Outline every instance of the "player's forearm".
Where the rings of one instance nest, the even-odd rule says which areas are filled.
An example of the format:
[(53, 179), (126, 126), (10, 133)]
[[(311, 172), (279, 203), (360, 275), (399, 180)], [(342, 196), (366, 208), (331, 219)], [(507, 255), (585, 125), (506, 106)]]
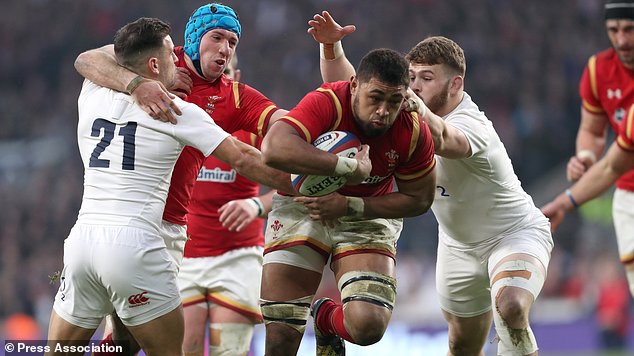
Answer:
[(568, 193), (561, 193), (556, 199), (565, 210), (569, 211), (599, 196), (608, 190), (621, 175), (611, 167), (608, 160), (604, 158), (591, 167), (581, 178), (581, 179), (570, 188)]
[(401, 218), (418, 216), (428, 211), (433, 203), (433, 196), (425, 198), (403, 194), (404, 193), (394, 192), (383, 196), (375, 197), (364, 197), (364, 218)]
[(129, 83), (137, 76), (137, 74), (123, 67), (118, 64), (114, 55), (114, 50), (112, 45), (108, 45), (100, 48), (87, 51), (80, 54), (77, 58), (74, 65), (79, 74), (91, 81), (101, 86), (113, 89), (118, 91), (125, 92)]
[(346, 57), (340, 40), (333, 44), (320, 44), (320, 69), (323, 81), (325, 82), (346, 81), (351, 79), (356, 73), (353, 66)]
[(605, 148), (606, 142), (606, 134), (598, 134), (594, 132), (581, 128), (577, 134), (576, 143), (576, 152), (578, 155), (582, 152), (589, 152), (594, 155), (594, 162), (601, 157)]
[(333, 154), (318, 150), (311, 145), (305, 142), (296, 132), (294, 128), (284, 122), (280, 122), (271, 127), (270, 132), (266, 135), (262, 144), (262, 155), (264, 162), (269, 166), (287, 172), (299, 174), (329, 175), (333, 175), (337, 164), (337, 156)]
[(330, 60), (324, 59), (320, 59), (320, 69), (323, 81), (325, 82), (346, 81), (350, 80), (352, 76), (356, 74), (354, 67), (344, 55), (336, 59)]
[(278, 190), (288, 193), (294, 193), (290, 180), (290, 175), (286, 173), (268, 166), (263, 163), (260, 152), (256, 149), (249, 146), (251, 149), (244, 149), (239, 159), (234, 162), (233, 166), (239, 174), (244, 176), (251, 180)]

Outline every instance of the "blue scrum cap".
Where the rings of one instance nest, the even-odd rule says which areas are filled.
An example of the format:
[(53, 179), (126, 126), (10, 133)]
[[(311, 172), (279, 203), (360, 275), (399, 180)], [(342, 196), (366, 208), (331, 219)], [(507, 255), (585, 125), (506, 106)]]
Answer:
[(200, 43), (202, 38), (208, 31), (219, 28), (234, 32), (239, 38), (241, 34), (241, 26), (237, 15), (233, 9), (227, 6), (215, 3), (211, 3), (200, 7), (191, 15), (186, 25), (185, 32), (185, 39), (184, 52), (193, 60), (199, 60), (200, 56)]

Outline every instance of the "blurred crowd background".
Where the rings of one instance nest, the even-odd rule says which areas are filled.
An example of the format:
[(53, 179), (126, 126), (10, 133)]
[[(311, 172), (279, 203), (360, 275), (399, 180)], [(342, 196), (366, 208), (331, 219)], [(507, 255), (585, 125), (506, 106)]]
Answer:
[[(316, 42), (306, 33), (308, 19), (321, 10), (329, 10), (340, 24), (356, 24), (357, 32), (342, 41), (349, 59), (356, 64), (369, 49), (386, 46), (405, 53), (427, 35), (445, 35), (463, 46), (467, 59), (466, 90), (494, 123), (514, 163), (517, 175), (539, 206), (568, 184), (565, 180), (565, 162), (573, 154), (580, 113), (578, 82), (589, 55), (610, 46), (604, 27), (602, 0), (481, 0), (365, 0), (244, 0), (223, 2), (237, 10), (244, 30), (237, 50), (243, 81), (264, 93), (283, 108), (291, 108), (306, 93), (321, 84)], [(62, 266), (63, 241), (75, 220), (81, 202), (83, 173), (76, 143), (77, 98), (82, 81), (72, 64), (80, 52), (110, 43), (117, 28), (141, 16), (158, 17), (172, 24), (174, 44), (182, 46), (184, 26), (188, 17), (203, 1), (97, 0), (11, 0), (3, 3), (0, 19), (0, 203), (4, 208), (0, 218), (0, 335), (7, 339), (45, 333), (57, 284), (48, 281)], [(589, 335), (584, 347), (591, 350), (606, 344), (632, 346), (630, 299), (616, 249), (610, 214), (610, 194), (570, 216), (554, 237), (556, 243), (546, 285), (534, 311), (535, 328), (539, 339), (540, 327), (556, 326), (575, 337), (583, 326)], [(399, 298), (395, 313), (395, 324), (442, 330), (444, 324), (435, 299), (434, 274), (437, 229), (432, 213), (408, 220), (398, 246)]]

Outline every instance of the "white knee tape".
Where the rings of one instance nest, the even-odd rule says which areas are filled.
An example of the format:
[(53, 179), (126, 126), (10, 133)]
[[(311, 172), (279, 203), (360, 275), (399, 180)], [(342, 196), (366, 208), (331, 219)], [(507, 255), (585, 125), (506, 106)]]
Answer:
[(494, 300), (501, 288), (509, 286), (528, 290), (533, 296), (535, 300), (542, 289), (544, 283), (545, 277), (539, 268), (532, 263), (524, 260), (515, 260), (513, 261), (507, 261), (503, 263), (495, 270), (493, 278), (501, 273), (508, 272), (519, 272), (519, 274), (525, 274), (525, 276), (511, 276), (500, 278), (491, 286), (491, 293)]
[(227, 356), (246, 355), (249, 351), (254, 329), (254, 325), (245, 323), (212, 323), (210, 326), (210, 339), (209, 354), (216, 356)]
[(260, 303), (261, 311), (266, 325), (273, 323), (282, 323), (296, 330), (300, 333), (303, 334), (305, 330), (307, 321), (310, 313), (310, 304), (313, 298), (313, 295), (287, 301), (272, 301), (260, 299)]
[(494, 321), (497, 334), (500, 341), (498, 345), (498, 355), (524, 356), (533, 353), (538, 350), (537, 342), (530, 326), (523, 329), (511, 329), (502, 318), (495, 304), (499, 293), (504, 287), (514, 287), (523, 289), (529, 291), (533, 296), (536, 299), (544, 283), (545, 277), (539, 268), (532, 263), (522, 260), (506, 261), (496, 269), (494, 277), (501, 273), (510, 272), (518, 272), (511, 276), (505, 276), (497, 280), (491, 287), (491, 296), (494, 305), (493, 312)]

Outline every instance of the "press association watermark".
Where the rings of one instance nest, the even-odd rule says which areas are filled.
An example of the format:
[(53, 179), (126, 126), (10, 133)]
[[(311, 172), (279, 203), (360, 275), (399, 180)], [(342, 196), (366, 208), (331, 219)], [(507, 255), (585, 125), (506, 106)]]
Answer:
[(87, 344), (78, 344), (78, 342), (37, 340), (31, 341), (22, 341), (6, 340), (4, 346), (4, 350), (6, 354), (25, 355), (42, 355), (49, 352), (62, 353), (78, 353), (90, 355), (96, 352), (107, 353), (114, 353), (123, 354), (125, 350), (124, 346), (107, 343), (91, 342)]

